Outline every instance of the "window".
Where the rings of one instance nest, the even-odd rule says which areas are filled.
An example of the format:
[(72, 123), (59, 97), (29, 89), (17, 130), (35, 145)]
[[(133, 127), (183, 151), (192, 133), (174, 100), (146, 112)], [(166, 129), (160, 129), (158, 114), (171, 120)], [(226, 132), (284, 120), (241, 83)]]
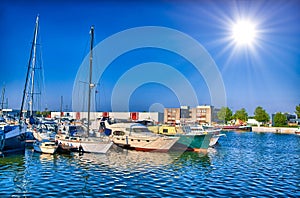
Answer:
[(114, 130), (113, 135), (120, 136), (126, 135), (125, 134), (125, 132), (121, 131), (115, 131)]

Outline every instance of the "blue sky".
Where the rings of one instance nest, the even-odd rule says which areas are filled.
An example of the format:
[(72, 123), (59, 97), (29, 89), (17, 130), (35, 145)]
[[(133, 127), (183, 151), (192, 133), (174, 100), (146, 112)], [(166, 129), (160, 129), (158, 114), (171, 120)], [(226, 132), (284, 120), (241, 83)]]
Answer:
[[(249, 115), (253, 115), (254, 109), (260, 105), (270, 113), (279, 112), (294, 112), (296, 105), (300, 104), (300, 24), (300, 4), (297, 0), (291, 1), (265, 1), (261, 0), (247, 1), (218, 0), (214, 1), (106, 1), (77, 1), (3, 1), (0, 6), (1, 52), (0, 50), (1, 87), (5, 85), (6, 90), (5, 94), (10, 108), (20, 108), (27, 66), (36, 16), (40, 15), (40, 27), (39, 32), (44, 74), (43, 106), (56, 111), (60, 108), (60, 99), (63, 95), (63, 110), (71, 110), (72, 104), (72, 91), (77, 72), (83, 60), (88, 53), (89, 43), (89, 30), (91, 25), (95, 25), (95, 45), (118, 32), (137, 27), (148, 26), (156, 26), (165, 27), (180, 31), (199, 42), (211, 56), (219, 70), (225, 86), (227, 106), (234, 111), (245, 107)], [(199, 74), (190, 62), (178, 55), (166, 50), (151, 48), (145, 48), (130, 51), (118, 57), (108, 66), (97, 84), (95, 97), (97, 110), (104, 111), (111, 111), (110, 103), (113, 88), (122, 75), (135, 66), (147, 62), (157, 62), (167, 64), (173, 67), (183, 75), (192, 85), (197, 95), (199, 104), (211, 104), (209, 88), (204, 77)], [(162, 107), (176, 107), (190, 104), (181, 104), (176, 94), (168, 87), (159, 83), (153, 82), (138, 86), (129, 99), (130, 111), (147, 111), (155, 106)], [(256, 36), (251, 45), (239, 45), (232, 39), (232, 24), (241, 20), (249, 20), (256, 24)], [(115, 47), (123, 46), (119, 42)], [(161, 78), (172, 78), (167, 75)]]

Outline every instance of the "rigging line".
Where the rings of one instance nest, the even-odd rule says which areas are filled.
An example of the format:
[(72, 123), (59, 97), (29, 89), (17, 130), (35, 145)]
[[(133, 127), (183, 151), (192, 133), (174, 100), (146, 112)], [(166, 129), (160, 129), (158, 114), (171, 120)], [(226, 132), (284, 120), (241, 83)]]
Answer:
[(36, 21), (36, 23), (34, 31), (34, 35), (31, 48), (30, 53), (28, 64), (27, 72), (26, 77), (26, 79), (24, 87), (22, 101), (20, 110), (20, 114), (19, 116), (20, 120), (23, 119), (23, 111), (25, 99), (26, 91), (27, 89), (28, 79), (30, 72), (30, 68), (32, 61), (32, 57), (34, 49), (34, 47), (36, 39), (38, 27), (39, 20), (39, 16), (37, 16)]
[[(41, 78), (40, 80), (42, 84), (39, 88), (40, 90), (40, 99), (38, 109), (41, 110), (42, 110), (42, 105), (41, 105), (44, 100), (46, 104), (46, 99), (45, 94), (46, 96), (45, 80), (44, 70), (43, 63), (42, 49), (42, 45), (40, 45), (39, 48), (40, 48), (39, 53), (39, 58), (38, 56), (40, 64), (38, 64), (40, 67), (40, 71), (39, 73)], [(39, 43), (41, 43), (41, 38), (39, 38)]]

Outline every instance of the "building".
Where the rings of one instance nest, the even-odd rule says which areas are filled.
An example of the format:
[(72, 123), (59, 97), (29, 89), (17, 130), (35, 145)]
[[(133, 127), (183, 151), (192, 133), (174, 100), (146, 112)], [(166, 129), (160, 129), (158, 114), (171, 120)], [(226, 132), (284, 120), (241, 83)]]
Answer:
[(165, 108), (164, 111), (164, 123), (171, 124), (175, 124), (180, 122), (180, 116), (181, 116), (180, 112), (180, 108)]
[[(164, 118), (163, 117), (163, 113), (157, 112), (92, 112), (91, 111), (90, 116), (91, 121), (98, 119), (96, 118), (105, 117), (109, 117), (113, 120), (128, 121), (149, 120), (152, 120), (157, 123), (162, 123)], [(51, 112), (51, 118), (67, 117), (78, 120), (87, 119), (89, 113), (85, 112)]]
[(212, 111), (213, 107), (208, 105), (204, 105), (202, 106), (198, 106), (194, 108), (191, 108), (191, 119), (198, 123), (199, 124), (207, 124), (211, 125), (212, 121)]
[[(298, 124), (298, 122), (296, 118), (296, 115), (287, 113), (283, 113), (284, 116), (285, 114), (286, 120), (286, 124), (290, 126), (297, 126)], [(272, 113), (271, 119), (272, 117), (272, 126), (275, 126), (274, 118), (276, 114), (277, 113), (273, 114)]]
[(204, 105), (202, 106), (197, 106), (193, 108), (191, 108), (188, 106), (182, 106), (179, 108), (165, 108), (164, 111), (164, 123), (170, 124), (174, 124), (182, 122), (195, 122), (199, 124), (207, 124), (211, 125), (212, 121), (212, 117), (213, 107), (209, 105)]
[(191, 118), (191, 116), (190, 107), (188, 106), (181, 106), (180, 109), (180, 118), (182, 119), (186, 119)]

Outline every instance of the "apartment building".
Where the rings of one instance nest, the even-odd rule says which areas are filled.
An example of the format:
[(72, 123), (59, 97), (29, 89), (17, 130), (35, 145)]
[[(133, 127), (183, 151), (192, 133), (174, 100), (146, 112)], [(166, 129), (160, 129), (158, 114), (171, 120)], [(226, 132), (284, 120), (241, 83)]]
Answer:
[(164, 111), (164, 123), (171, 124), (179, 123), (180, 121), (180, 108), (165, 108)]
[(172, 124), (189, 121), (187, 122), (195, 122), (199, 124), (211, 124), (212, 120), (212, 117), (213, 107), (209, 105), (203, 105), (201, 106), (197, 106), (193, 108), (191, 108), (188, 106), (182, 106), (179, 108), (165, 108), (164, 111), (164, 123), (171, 124)]

